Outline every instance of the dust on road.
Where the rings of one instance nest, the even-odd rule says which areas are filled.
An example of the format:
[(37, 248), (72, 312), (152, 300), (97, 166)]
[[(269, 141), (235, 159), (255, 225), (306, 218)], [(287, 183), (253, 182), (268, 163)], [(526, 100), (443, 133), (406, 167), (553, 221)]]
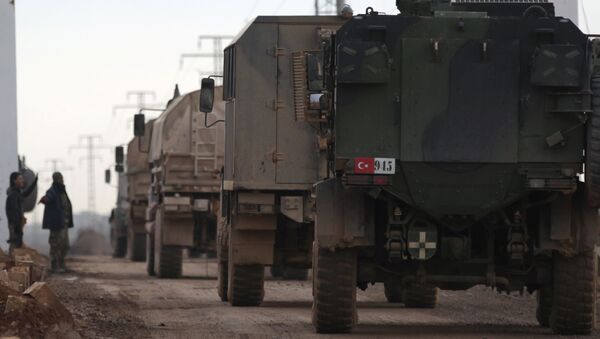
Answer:
[[(216, 263), (198, 259), (189, 260), (184, 263), (184, 278), (165, 280), (147, 277), (144, 263), (137, 263), (105, 257), (78, 257), (69, 262), (72, 273), (52, 276), (50, 283), (74, 315), (84, 337), (93, 338), (217, 338), (241, 337), (246, 338), (294, 338), (329, 337), (315, 334), (310, 321), (312, 296), (310, 282), (267, 280), (266, 285), (265, 301), (261, 307), (234, 308), (219, 300), (216, 293)], [(479, 287), (463, 292), (442, 291), (439, 307), (432, 310), (406, 309), (399, 305), (388, 304), (385, 300), (382, 285), (378, 284), (358, 293), (359, 326), (347, 337), (466, 338), (523, 338), (548, 337), (552, 331), (538, 326), (535, 320), (535, 297), (527, 295), (500, 295), (488, 289)], [(593, 336), (600, 337), (600, 331), (596, 330)]]

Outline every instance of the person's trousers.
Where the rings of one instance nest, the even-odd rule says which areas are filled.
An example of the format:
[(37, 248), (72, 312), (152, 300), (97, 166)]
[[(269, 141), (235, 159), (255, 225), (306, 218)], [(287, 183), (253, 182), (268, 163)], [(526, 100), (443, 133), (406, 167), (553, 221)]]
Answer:
[(23, 244), (23, 233), (18, 231), (16, 227), (13, 225), (9, 225), (9, 241), (8, 239), (9, 247), (9, 255), (12, 255), (13, 250), (16, 248), (21, 248)]
[(67, 254), (70, 247), (68, 233), (68, 228), (63, 228), (56, 230), (50, 230), (49, 242), (50, 246), (50, 255), (51, 259), (63, 261)]

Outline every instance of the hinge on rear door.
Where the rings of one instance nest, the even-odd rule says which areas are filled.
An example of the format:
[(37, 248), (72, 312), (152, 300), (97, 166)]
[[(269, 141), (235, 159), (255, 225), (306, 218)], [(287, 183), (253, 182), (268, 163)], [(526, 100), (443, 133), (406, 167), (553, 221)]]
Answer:
[(283, 48), (279, 48), (275, 46), (276, 47), (268, 48), (266, 52), (267, 54), (268, 55), (274, 57), (278, 57), (286, 55), (286, 50)]
[(284, 105), (283, 101), (274, 99), (273, 100), (267, 101), (266, 106), (276, 112), (279, 112), (279, 110), (284, 109)]
[(272, 159), (273, 163), (277, 163), (278, 162), (284, 161), (284, 153), (273, 152), (272, 155)]

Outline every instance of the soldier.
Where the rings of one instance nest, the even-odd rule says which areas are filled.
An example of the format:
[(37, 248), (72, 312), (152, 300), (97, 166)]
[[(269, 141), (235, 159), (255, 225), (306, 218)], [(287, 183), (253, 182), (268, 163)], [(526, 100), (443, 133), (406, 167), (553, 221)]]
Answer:
[(24, 198), (30, 195), (36, 187), (37, 177), (36, 177), (35, 181), (26, 191), (22, 192), (22, 190), (26, 184), (22, 175), (18, 172), (13, 172), (10, 176), (10, 186), (7, 192), (7, 197), (5, 206), (5, 210), (8, 221), (9, 233), (9, 240), (7, 241), (10, 245), (9, 250), (9, 254), (11, 254), (15, 248), (21, 248), (23, 244), (23, 228), (28, 220), (24, 216), (23, 203)]
[(49, 239), (52, 270), (55, 272), (65, 272), (65, 258), (70, 246), (69, 247), (68, 229), (73, 227), (72, 206), (66, 191), (62, 174), (58, 172), (52, 174), (53, 183), (51, 187), (47, 192), (45, 196), (41, 198), (40, 203), (45, 204), (43, 220), (43, 229), (50, 229), (50, 234)]

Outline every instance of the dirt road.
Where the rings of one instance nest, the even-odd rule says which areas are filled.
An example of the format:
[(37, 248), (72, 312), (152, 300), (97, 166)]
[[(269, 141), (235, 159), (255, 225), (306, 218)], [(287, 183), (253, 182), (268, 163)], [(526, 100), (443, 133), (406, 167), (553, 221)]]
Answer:
[[(184, 267), (184, 279), (162, 280), (146, 277), (144, 264), (112, 259), (108, 257), (80, 257), (70, 260), (71, 273), (53, 276), (49, 281), (74, 315), (83, 337), (94, 338), (295, 338), (328, 337), (315, 335), (310, 322), (311, 310), (311, 282), (299, 282), (268, 280), (266, 284), (266, 294), (263, 306), (254, 308), (235, 308), (219, 301), (215, 288), (216, 264), (199, 259), (185, 262)], [(382, 286), (374, 285), (364, 292), (359, 291), (359, 327), (349, 336), (358, 337), (455, 338), (547, 337), (551, 331), (537, 326), (535, 319), (535, 301), (534, 296), (500, 295), (484, 288), (477, 288), (464, 292), (442, 292), (439, 306), (433, 310), (406, 309), (386, 302)], [(599, 338), (600, 330), (593, 334)]]

